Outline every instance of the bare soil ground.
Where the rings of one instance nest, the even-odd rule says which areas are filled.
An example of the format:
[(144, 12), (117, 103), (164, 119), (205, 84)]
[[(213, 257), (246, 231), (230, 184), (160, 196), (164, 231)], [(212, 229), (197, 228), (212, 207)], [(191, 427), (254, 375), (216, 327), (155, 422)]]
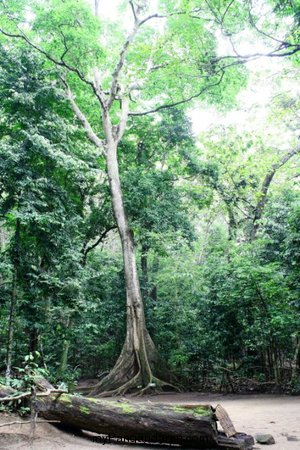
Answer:
[[(300, 450), (300, 397), (261, 395), (247, 395), (241, 396), (231, 395), (223, 396), (215, 394), (201, 394), (195, 393), (167, 394), (136, 399), (133, 401), (144, 401), (174, 403), (209, 403), (215, 406), (219, 403), (227, 410), (237, 430), (253, 435), (258, 432), (270, 433), (274, 436), (276, 444), (271, 446), (271, 450)], [(84, 433), (80, 436), (60, 429), (50, 424), (45, 423), (37, 425), (33, 441), (29, 438), (30, 425), (22, 424), (0, 427), (0, 450), (19, 450), (23, 449), (42, 450), (90, 450), (94, 449), (117, 450), (146, 450), (167, 449), (168, 447), (153, 445), (129, 445), (104, 442), (99, 440), (98, 436), (92, 433)], [(0, 417), (0, 425), (15, 420), (21, 421), (15, 416), (2, 415)], [(264, 449), (262, 445), (256, 444), (255, 449)]]

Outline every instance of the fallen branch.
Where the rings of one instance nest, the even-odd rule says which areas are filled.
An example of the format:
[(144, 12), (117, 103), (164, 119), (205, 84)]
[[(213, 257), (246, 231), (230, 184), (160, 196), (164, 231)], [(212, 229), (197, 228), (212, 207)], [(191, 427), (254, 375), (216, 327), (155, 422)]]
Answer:
[(21, 394), (16, 396), (9, 396), (1, 398), (0, 397), (0, 402), (4, 402), (11, 401), (19, 400), (25, 398), (27, 398), (31, 396), (31, 392), (25, 392)]
[[(0, 424), (0, 427), (11, 426), (16, 424), (25, 425), (31, 424), (31, 420), (27, 420), (29, 421), (14, 421), (6, 423)], [(59, 420), (36, 420), (36, 423), (61, 423), (61, 421)]]
[[(25, 392), (16, 396), (9, 396), (1, 398), (0, 397), (0, 402), (6, 402), (18, 400), (31, 397), (31, 392), (27, 391), (29, 392)], [(36, 393), (36, 397), (46, 397), (54, 393), (57, 393), (61, 394), (66, 393), (68, 392), (66, 390), (58, 389), (47, 389), (47, 391), (43, 392), (38, 392)]]

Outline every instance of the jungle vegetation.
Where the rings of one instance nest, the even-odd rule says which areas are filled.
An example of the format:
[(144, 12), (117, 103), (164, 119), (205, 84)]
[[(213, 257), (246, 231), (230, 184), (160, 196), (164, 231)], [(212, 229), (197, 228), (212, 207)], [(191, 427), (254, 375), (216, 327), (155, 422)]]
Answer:
[[(299, 292), (300, 237), (299, 176), (299, 109), (300, 1), (161, 0), (157, 2), (138, 0), (118, 2), (118, 8), (107, 9), (109, 3), (83, 0), (0, 0), (0, 343), (0, 370), (8, 381), (28, 354), (36, 354), (51, 380), (72, 383), (81, 378), (98, 378), (90, 392), (94, 395), (179, 386), (184, 388), (213, 389), (222, 387), (234, 391), (236, 383), (254, 386), (276, 386), (293, 393), (300, 390), (300, 313)], [(209, 125), (200, 124), (211, 116)]]

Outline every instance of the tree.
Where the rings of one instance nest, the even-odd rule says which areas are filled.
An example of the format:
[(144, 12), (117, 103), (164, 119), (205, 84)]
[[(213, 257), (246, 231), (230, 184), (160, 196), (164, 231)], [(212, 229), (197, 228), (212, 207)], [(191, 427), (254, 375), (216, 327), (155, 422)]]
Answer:
[[(158, 359), (156, 350), (146, 328), (143, 303), (137, 270), (133, 232), (130, 226), (125, 208), (119, 171), (118, 156), (121, 141), (132, 117), (148, 115), (170, 107), (182, 107), (195, 98), (206, 96), (213, 88), (215, 100), (229, 104), (245, 79), (241, 64), (251, 58), (236, 55), (221, 57), (217, 55), (216, 29), (226, 27), (226, 34), (236, 33), (245, 21), (245, 11), (239, 3), (232, 2), (228, 5), (225, 1), (215, 8), (207, 4), (203, 10), (196, 1), (181, 2), (177, 9), (173, 1), (160, 3), (160, 12), (147, 14), (149, 3), (129, 1), (133, 22), (132, 32), (123, 40), (123, 36), (114, 25), (106, 26), (90, 14), (87, 6), (80, 0), (31, 2), (32, 18), (28, 17), (28, 2), (11, 2), (2, 1), (2, 20), (1, 31), (4, 36), (18, 39), (38, 51), (49, 61), (61, 69), (61, 80), (72, 109), (84, 128), (89, 139), (99, 150), (105, 158), (113, 209), (122, 244), (126, 285), (127, 309), (127, 334), (121, 354), (110, 374), (99, 383), (93, 391), (94, 395), (107, 390), (110, 394), (119, 394), (129, 389), (142, 386), (144, 390), (155, 385), (159, 387), (166, 383), (156, 377)], [(281, 56), (299, 51), (299, 45), (288, 41), (270, 51), (270, 56)], [(111, 39), (106, 48), (101, 48), (98, 44), (100, 25), (105, 32), (112, 28)], [(163, 32), (159, 32), (159, 26), (150, 27), (153, 20), (163, 21)], [(100, 124), (95, 119), (94, 112), (97, 107), (101, 117)], [(99, 3), (95, 1), (95, 12), (99, 15)], [(123, 41), (119, 54), (114, 49)], [(230, 7), (234, 13), (229, 17)], [(44, 44), (39, 43), (42, 35)]]
[[(281, 145), (270, 142), (270, 133), (266, 129), (259, 131), (256, 126), (251, 125), (251, 131), (240, 130), (233, 126), (216, 126), (201, 135), (198, 152), (189, 157), (188, 171), (195, 181), (200, 179), (206, 186), (210, 186), (214, 194), (214, 199), (219, 208), (224, 210), (228, 226), (228, 236), (230, 240), (241, 239), (253, 241), (262, 223), (265, 209), (275, 177), (279, 177), (285, 166), (290, 167), (286, 174), (282, 174), (281, 178), (286, 179), (294, 173), (292, 162), (296, 163), (299, 150), (298, 138), (295, 132), (282, 124), (279, 133), (286, 136), (286, 143)], [(275, 126), (271, 121), (270, 127)], [(283, 180), (279, 179), (281, 186)], [(277, 105), (277, 115), (279, 109)]]

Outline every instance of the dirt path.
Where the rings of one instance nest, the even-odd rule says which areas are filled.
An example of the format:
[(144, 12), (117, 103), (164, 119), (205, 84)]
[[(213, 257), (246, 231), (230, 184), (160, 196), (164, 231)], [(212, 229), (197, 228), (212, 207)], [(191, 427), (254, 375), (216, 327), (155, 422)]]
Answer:
[[(300, 397), (251, 395), (247, 396), (237, 396), (233, 395), (223, 396), (213, 394), (209, 395), (194, 393), (186, 393), (184, 394), (168, 394), (143, 398), (142, 401), (189, 403), (209, 403), (215, 406), (219, 403), (227, 410), (237, 430), (253, 435), (258, 432), (272, 433), (277, 443), (269, 448), (273, 450), (300, 450)], [(97, 443), (97, 436), (92, 434), (79, 436), (60, 430), (49, 424), (38, 424), (34, 440), (31, 444), (28, 435), (30, 425), (14, 425), (0, 428), (0, 450), (19, 450), (23, 449), (42, 450), (90, 450), (94, 449), (117, 450), (154, 450), (160, 447), (153, 445), (118, 445), (114, 443)], [(10, 422), (13, 418), (9, 416), (0, 415), (0, 423)], [(257, 444), (254, 449), (262, 449), (266, 447)]]

